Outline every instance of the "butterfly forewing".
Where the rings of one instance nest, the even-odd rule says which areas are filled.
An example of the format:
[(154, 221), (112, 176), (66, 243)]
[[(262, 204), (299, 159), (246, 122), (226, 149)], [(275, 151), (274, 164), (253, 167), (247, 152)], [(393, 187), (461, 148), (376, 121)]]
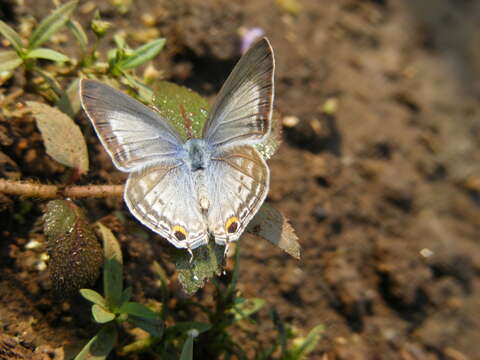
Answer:
[(269, 184), (269, 171), (265, 162), (252, 146), (239, 146), (217, 150), (212, 157), (211, 163), (206, 172), (208, 194), (212, 205), (207, 214), (208, 226), (218, 244), (224, 244), (229, 241), (236, 241), (244, 231), (248, 223), (258, 210), (267, 195)]
[(264, 38), (253, 45), (239, 61), (221, 89), (216, 102), (210, 114), (203, 132), (205, 140), (213, 146), (252, 144), (260, 142), (270, 132), (273, 97), (273, 84), (274, 62), (273, 52), (268, 40)]
[(193, 249), (208, 242), (207, 226), (204, 220), (195, 195), (196, 194), (189, 170), (183, 162), (172, 160), (148, 167), (131, 173), (127, 181), (124, 199), (131, 213), (142, 223), (174, 244), (176, 247)]
[(151, 162), (157, 162), (163, 159), (169, 159), (176, 156), (181, 146), (182, 142), (178, 134), (170, 127), (168, 123), (155, 112), (136, 100), (111, 87), (97, 81), (84, 79), (80, 86), (80, 94), (82, 105), (92, 123), (102, 143), (107, 150), (117, 168), (127, 172)]

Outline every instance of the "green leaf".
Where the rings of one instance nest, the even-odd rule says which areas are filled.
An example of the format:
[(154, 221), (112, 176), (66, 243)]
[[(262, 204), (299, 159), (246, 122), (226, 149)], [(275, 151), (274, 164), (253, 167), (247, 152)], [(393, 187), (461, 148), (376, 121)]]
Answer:
[(59, 83), (54, 76), (50, 73), (46, 71), (41, 70), (38, 66), (33, 70), (39, 75), (49, 84), (51, 88), (57, 96), (60, 96), (63, 92), (61, 85)]
[(152, 336), (160, 338), (163, 334), (163, 321), (159, 318), (147, 318), (130, 315), (128, 321), (135, 326), (140, 328), (148, 332)]
[(120, 245), (110, 229), (99, 222), (96, 223), (98, 230), (98, 235), (102, 238), (103, 242), (104, 252), (106, 259), (115, 259), (118, 263), (123, 264), (122, 254)]
[(321, 338), (321, 336), (324, 331), (324, 325), (318, 325), (313, 328), (305, 338), (301, 339), (295, 339), (293, 347), (289, 352), (293, 359), (304, 359), (306, 355), (312, 352), (316, 347), (318, 343)]
[(56, 106), (63, 112), (67, 114), (71, 117), (74, 118), (79, 111), (81, 106), (79, 94), (79, 87), (80, 79), (76, 77), (70, 84), (67, 89), (67, 90), (63, 92), (59, 100), (57, 101)]
[(26, 58), (37, 58), (55, 61), (58, 62), (64, 62), (69, 60), (70, 59), (66, 56), (54, 50), (46, 48), (37, 48), (27, 53)]
[(101, 306), (97, 304), (93, 304), (95, 305), (92, 305), (92, 314), (94, 318), (94, 320), (98, 323), (106, 323), (111, 321), (115, 318), (115, 314), (107, 310)]
[(253, 237), (257, 241), (261, 241), (262, 239), (266, 239), (280, 248), (296, 259), (300, 259), (300, 254), (301, 248), (294, 230), (286, 218), (277, 210), (267, 204), (263, 204), (260, 209), (247, 226), (245, 237)]
[(23, 45), (22, 40), (19, 34), (12, 28), (9, 25), (2, 21), (0, 21), (0, 32), (12, 45), (18, 54), (21, 54), (23, 51)]
[(9, 71), (13, 70), (21, 64), (22, 64), (23, 60), (19, 57), (15, 51), (8, 50), (6, 51), (0, 51), (0, 72)]
[(52, 35), (64, 26), (69, 19), (78, 4), (78, 0), (73, 0), (63, 5), (58, 8), (51, 14), (47, 17), (36, 27), (31, 36), (29, 43), (29, 49), (34, 49), (50, 39)]
[(127, 314), (148, 319), (155, 319), (159, 317), (159, 314), (142, 304), (135, 302), (128, 302), (123, 304), (122, 305), (119, 309), (120, 314), (121, 313), (127, 313)]
[(173, 337), (175, 337), (179, 335), (179, 334), (183, 334), (189, 331), (190, 330), (194, 329), (200, 334), (211, 329), (212, 325), (208, 323), (198, 322), (177, 322), (176, 324), (166, 329), (166, 332)]
[(86, 52), (88, 44), (88, 38), (81, 24), (74, 20), (70, 19), (67, 22), (67, 26), (68, 28), (73, 34), (79, 43), (80, 46), (83, 52)]
[(47, 153), (58, 162), (62, 164), (76, 169), (81, 174), (88, 172), (88, 154), (85, 140), (80, 129), (70, 117), (57, 109), (45, 104), (37, 102), (27, 102), (27, 105), (36, 119), (37, 125), (42, 135)]
[(266, 303), (264, 299), (258, 298), (251, 298), (249, 299), (242, 299), (233, 307), (231, 311), (233, 312), (234, 316), (234, 322), (237, 322), (241, 320), (246, 319), (256, 312), (260, 310)]
[(122, 305), (128, 302), (129, 302), (132, 297), (133, 293), (132, 287), (128, 287), (123, 291), (120, 303)]
[(137, 90), (138, 94), (138, 99), (143, 102), (147, 104), (151, 104), (153, 100), (154, 96), (153, 97), (153, 92), (150, 88), (134, 77), (127, 73), (123, 73), (123, 76), (129, 86)]
[(93, 303), (106, 308), (107, 306), (106, 300), (104, 299), (102, 295), (95, 291), (90, 289), (80, 289), (80, 294), (87, 300)]
[(126, 59), (119, 61), (116, 65), (117, 68), (123, 71), (137, 67), (143, 64), (152, 59), (161, 51), (165, 44), (166, 40), (167, 39), (161, 38), (152, 41), (134, 50), (132, 55), (128, 56)]
[(123, 270), (121, 262), (120, 264), (115, 258), (105, 259), (104, 272), (103, 271), (104, 278), (104, 289), (105, 297), (110, 308), (117, 309), (121, 304), (123, 289)]
[(171, 124), (184, 139), (191, 137), (197, 138), (201, 137), (203, 128), (208, 116), (208, 112), (210, 108), (208, 101), (197, 93), (187, 88), (165, 81), (156, 82), (154, 89), (155, 95), (153, 102), (162, 117), (168, 120)]
[(190, 295), (194, 294), (196, 291), (204, 285), (205, 281), (215, 275), (220, 275), (222, 269), (222, 265), (224, 257), (224, 251), (225, 247), (217, 245), (211, 240), (207, 245), (199, 247), (193, 251), (193, 256), (192, 260), (189, 253), (183, 249), (174, 249), (170, 250), (174, 253), (174, 259), (177, 270), (179, 274), (179, 280), (185, 292)]
[(181, 354), (179, 360), (192, 360), (193, 358), (193, 336), (189, 335), (186, 340), (183, 346)]
[(117, 329), (114, 323), (111, 323), (104, 326), (84, 347), (77, 355), (74, 360), (101, 360), (105, 359), (111, 351), (117, 341)]

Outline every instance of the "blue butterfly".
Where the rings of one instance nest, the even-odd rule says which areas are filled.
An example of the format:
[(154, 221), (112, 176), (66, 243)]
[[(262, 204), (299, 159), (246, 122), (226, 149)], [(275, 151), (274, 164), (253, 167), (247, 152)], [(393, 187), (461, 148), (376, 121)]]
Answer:
[(269, 170), (265, 161), (254, 146), (265, 141), (270, 134), (274, 87), (274, 57), (272, 48), (267, 39), (263, 38), (252, 46), (242, 57), (224, 84), (208, 117), (201, 137), (184, 140), (160, 114), (121, 92), (97, 81), (85, 79), (81, 81), (80, 90), (81, 103), (103, 145), (119, 170), (129, 173), (124, 194), (124, 199), (131, 213), (143, 224), (166, 239), (178, 248), (194, 249), (207, 243), (211, 235), (217, 244), (224, 245), (239, 239), (249, 222), (259, 209), (267, 196), (269, 185)]

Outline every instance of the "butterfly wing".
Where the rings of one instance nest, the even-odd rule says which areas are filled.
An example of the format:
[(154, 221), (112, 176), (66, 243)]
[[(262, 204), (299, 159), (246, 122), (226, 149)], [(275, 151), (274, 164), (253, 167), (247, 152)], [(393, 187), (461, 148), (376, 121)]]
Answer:
[(187, 167), (182, 161), (170, 160), (132, 172), (127, 181), (124, 199), (131, 213), (143, 224), (166, 239), (179, 248), (189, 248), (193, 249), (207, 243), (208, 239), (207, 227), (195, 195), (192, 177)]
[(203, 136), (210, 145), (217, 146), (228, 144), (242, 145), (248, 143), (252, 144), (260, 142), (270, 132), (273, 98), (273, 88), (274, 60), (273, 51), (267, 39), (263, 38), (252, 46), (239, 61), (222, 87), (204, 128)]
[(157, 162), (175, 156), (180, 150), (182, 142), (180, 137), (162, 117), (151, 109), (129, 96), (111, 87), (94, 80), (82, 79), (80, 86), (80, 97), (83, 108), (94, 126), (97, 134), (105, 148), (108, 152), (117, 168), (122, 171), (129, 172), (150, 162)]
[(264, 160), (252, 146), (244, 145), (245, 146), (230, 147), (216, 150), (212, 157), (209, 165), (206, 170), (206, 180), (208, 195), (212, 205), (208, 210), (207, 219), (209, 230), (214, 235), (216, 243), (221, 245), (231, 241), (237, 241), (250, 221), (262, 204), (268, 192), (269, 184), (269, 170)]

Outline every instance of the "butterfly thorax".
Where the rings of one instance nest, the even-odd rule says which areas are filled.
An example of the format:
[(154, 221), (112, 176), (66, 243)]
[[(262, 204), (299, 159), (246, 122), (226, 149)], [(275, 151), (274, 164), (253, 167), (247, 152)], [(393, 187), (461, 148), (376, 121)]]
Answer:
[(211, 152), (205, 141), (201, 139), (194, 138), (187, 141), (184, 145), (184, 149), (186, 150), (187, 154), (185, 161), (187, 165), (188, 165), (192, 172), (203, 170), (207, 167), (211, 156)]
[(209, 147), (203, 139), (198, 139), (194, 138), (189, 140), (184, 144), (184, 148), (186, 151), (186, 156), (184, 160), (187, 165), (190, 169), (192, 173), (192, 177), (197, 194), (197, 199), (202, 210), (205, 214), (207, 212), (210, 204), (205, 181), (205, 171), (210, 161), (211, 155), (211, 151)]

